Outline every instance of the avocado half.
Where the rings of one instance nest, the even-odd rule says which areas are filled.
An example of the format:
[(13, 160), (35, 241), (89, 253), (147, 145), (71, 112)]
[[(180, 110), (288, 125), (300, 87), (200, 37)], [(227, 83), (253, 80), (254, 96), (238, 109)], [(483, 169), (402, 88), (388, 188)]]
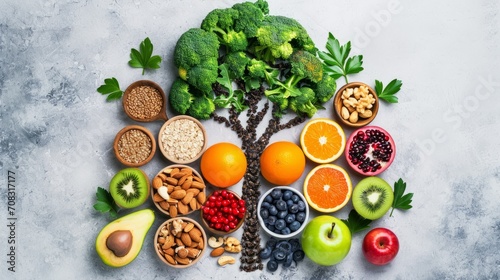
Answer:
[[(138, 255), (142, 247), (145, 238), (154, 221), (155, 217), (154, 212), (150, 209), (144, 209), (132, 213), (117, 219), (109, 223), (101, 230), (96, 239), (96, 251), (104, 263), (112, 267), (121, 267), (126, 265), (133, 261)], [(114, 251), (109, 248), (110, 240), (107, 239), (112, 235), (116, 236), (116, 233), (122, 233), (127, 232), (127, 237), (125, 243), (132, 243), (126, 250), (126, 253), (122, 256), (117, 256)]]

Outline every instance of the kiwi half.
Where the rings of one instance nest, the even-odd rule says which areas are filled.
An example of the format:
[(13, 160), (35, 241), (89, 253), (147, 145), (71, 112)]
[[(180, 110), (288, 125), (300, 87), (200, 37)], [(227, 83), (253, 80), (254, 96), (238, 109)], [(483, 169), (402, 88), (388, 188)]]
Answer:
[(126, 168), (119, 171), (111, 180), (109, 188), (110, 193), (117, 205), (123, 208), (133, 208), (139, 206), (145, 202), (149, 196), (149, 181), (147, 176), (141, 169), (135, 168)]
[(378, 219), (385, 215), (392, 205), (394, 198), (394, 194), (390, 185), (384, 180), (378, 177), (373, 176), (362, 179), (354, 188), (352, 196), (352, 201), (354, 208), (358, 213), (358, 214), (367, 219), (374, 220)]

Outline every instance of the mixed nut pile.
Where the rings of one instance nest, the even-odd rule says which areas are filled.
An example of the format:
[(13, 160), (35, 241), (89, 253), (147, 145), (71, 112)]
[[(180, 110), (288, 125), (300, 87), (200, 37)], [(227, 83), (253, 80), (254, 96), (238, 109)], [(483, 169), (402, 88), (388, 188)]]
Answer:
[(376, 100), (373, 94), (371, 94), (367, 86), (360, 85), (362, 86), (351, 88), (347, 88), (342, 92), (341, 97), (342, 102), (341, 113), (341, 117), (345, 120), (347, 120), (352, 123), (357, 123), (359, 119), (366, 119), (371, 117), (373, 113), (372, 109), (376, 101)]

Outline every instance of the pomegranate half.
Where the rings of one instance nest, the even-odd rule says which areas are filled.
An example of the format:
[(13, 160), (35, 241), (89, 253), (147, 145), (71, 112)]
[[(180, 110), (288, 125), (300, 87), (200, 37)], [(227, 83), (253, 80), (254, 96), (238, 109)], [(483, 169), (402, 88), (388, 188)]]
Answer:
[(351, 168), (363, 175), (370, 176), (375, 176), (381, 173), (387, 169), (393, 161), (395, 156), (396, 150), (395, 144), (393, 139), (389, 133), (383, 129), (377, 126), (365, 126), (353, 132), (347, 140), (345, 152), (346, 159)]

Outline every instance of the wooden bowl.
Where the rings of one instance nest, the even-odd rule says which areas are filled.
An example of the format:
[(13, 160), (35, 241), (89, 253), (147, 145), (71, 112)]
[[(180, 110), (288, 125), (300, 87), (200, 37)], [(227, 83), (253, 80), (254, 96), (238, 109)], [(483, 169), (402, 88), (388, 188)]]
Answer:
[[(152, 179), (151, 188), (151, 195), (153, 202), (159, 211), (173, 218), (188, 215), (193, 212), (200, 209), (206, 199), (206, 186), (202, 177), (197, 171), (190, 166), (175, 164), (166, 167), (159, 171), (156, 176)], [(171, 193), (180, 188), (184, 190), (186, 193), (187, 198), (183, 197), (181, 198)], [(159, 189), (163, 187), (167, 188), (169, 200), (165, 200), (160, 194)], [(188, 192), (193, 192), (192, 197), (189, 197)], [(191, 184), (188, 188), (187, 184)], [(187, 176), (186, 179), (182, 177)]]
[[(122, 102), (123, 108), (126, 114), (132, 119), (139, 122), (149, 122), (157, 120), (168, 120), (166, 113), (166, 96), (162, 88), (156, 83), (152, 81), (148, 80), (140, 80), (135, 82), (128, 86), (124, 93), (122, 98)], [(144, 112), (144, 116), (139, 116), (139, 113), (131, 108), (134, 108), (133, 103), (130, 97), (133, 90), (142, 86), (152, 87), (157, 90), (162, 100), (157, 102), (160, 103), (157, 105), (162, 108), (156, 107), (159, 111), (154, 114), (148, 111)], [(139, 102), (140, 104), (144, 104), (145, 100), (143, 99), (136, 99), (135, 101)], [(147, 96), (143, 94), (142, 97)]]
[[(217, 228), (210, 227), (209, 223), (205, 218), (204, 211), (203, 213), (203, 208), (202, 206), (202, 211), (200, 211), (201, 215), (201, 220), (204, 227), (205, 228), (212, 233), (219, 236), (224, 236), (232, 233), (239, 229), (243, 224), (246, 216), (246, 212), (245, 211), (245, 216), (238, 221), (235, 228), (228, 231), (221, 230), (215, 229)], [(220, 189), (215, 191), (224, 191), (230, 193), (236, 197), (238, 201), (242, 199), (239, 195), (234, 192), (230, 190), (224, 189)], [(204, 206), (207, 206), (207, 203), (209, 203), (209, 198), (215, 193), (213, 192), (207, 197), (207, 201), (205, 202)]]
[[(172, 218), (161, 224), (156, 232), (154, 239), (154, 248), (160, 260), (167, 265), (174, 268), (187, 268), (196, 264), (202, 257), (207, 247), (207, 237), (205, 232), (201, 225), (193, 219), (185, 217), (180, 217), (176, 218)], [(189, 237), (175, 237), (171, 234), (174, 229), (174, 223), (185, 223), (182, 227), (182, 235), (185, 235)], [(195, 235), (202, 241), (198, 242), (191, 236), (195, 232), (190, 232), (196, 229), (199, 231), (200, 235)], [(184, 245), (184, 249), (174, 240), (178, 238)], [(189, 224), (194, 224), (193, 228), (186, 232), (186, 228), (191, 228), (185, 226)], [(185, 238), (191, 239), (191, 245), (186, 245)], [(185, 257), (182, 255), (187, 253), (183, 250), (187, 248), (189, 256)], [(173, 238), (174, 241), (170, 247), (170, 243), (169, 238)], [(168, 237), (164, 235), (166, 232), (166, 228), (169, 233)]]
[[(373, 121), (376, 116), (378, 112), (379, 106), (379, 100), (377, 95), (373, 89), (365, 83), (359, 82), (352, 82), (345, 85), (338, 90), (334, 98), (334, 108), (335, 114), (339, 122), (345, 125), (352, 127), (361, 127), (366, 125)], [(349, 119), (344, 119), (341, 112), (343, 105), (342, 94), (346, 89), (351, 88), (356, 88), (361, 86), (365, 86), (368, 88), (369, 94), (372, 94), (376, 102), (373, 104), (371, 109), (372, 113), (371, 117), (367, 118), (363, 118), (359, 117), (357, 122), (350, 122)]]
[[(114, 140), (113, 147), (116, 158), (123, 164), (130, 167), (138, 167), (144, 165), (150, 161), (153, 157), (156, 151), (156, 142), (154, 137), (152, 133), (146, 128), (142, 126), (136, 125), (129, 125), (120, 130), (117, 134)], [(146, 158), (142, 158), (136, 159), (132, 156), (128, 158), (124, 157), (120, 152), (121, 148), (120, 149), (120, 144), (123, 139), (124, 141), (126, 136), (130, 134), (132, 130), (138, 131), (144, 134), (149, 138), (151, 145), (151, 150), (149, 154)], [(143, 145), (141, 145), (140, 148), (148, 148)]]
[[(166, 159), (173, 163), (182, 164), (188, 164), (193, 162), (200, 158), (207, 146), (207, 135), (206, 130), (200, 121), (190, 116), (184, 115), (178, 115), (166, 121), (160, 129), (158, 136), (159, 149)], [(188, 153), (182, 152), (186, 149), (191, 149), (195, 150), (195, 153)], [(195, 134), (192, 129), (195, 129), (199, 132)]]

